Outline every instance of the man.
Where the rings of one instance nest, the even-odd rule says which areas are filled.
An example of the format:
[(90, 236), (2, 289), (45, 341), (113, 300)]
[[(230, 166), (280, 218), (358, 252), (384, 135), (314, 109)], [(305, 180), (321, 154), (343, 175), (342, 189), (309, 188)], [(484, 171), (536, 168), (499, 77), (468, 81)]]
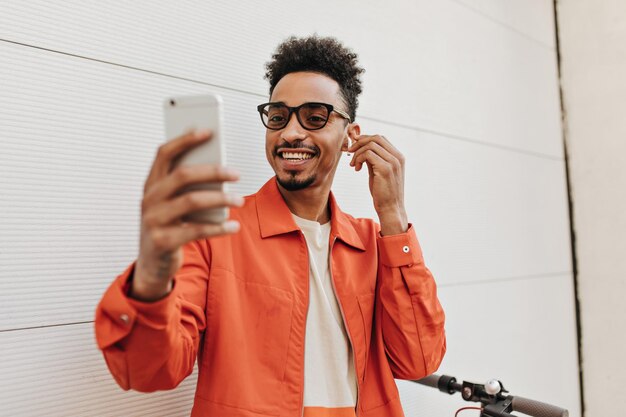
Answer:
[[(239, 174), (223, 167), (209, 166), (171, 169), (172, 160), (188, 149), (210, 138), (209, 132), (193, 132), (161, 145), (145, 185), (142, 209), (140, 250), (138, 258), (106, 291), (96, 313), (96, 336), (110, 370), (121, 388), (150, 391), (175, 388), (192, 371), (197, 357), (199, 374), (192, 416), (241, 417), (277, 416), (378, 417), (403, 415), (394, 378), (418, 379), (436, 371), (445, 351), (444, 315), (436, 295), (435, 281), (424, 264), (415, 232), (407, 220), (404, 204), (404, 158), (383, 135), (361, 135), (359, 125), (354, 122), (362, 70), (356, 64), (356, 55), (332, 38), (291, 38), (279, 46), (265, 73), (270, 83), (270, 100), (258, 107), (266, 132), (266, 156), (276, 175), (256, 193), (244, 199), (218, 192), (200, 191), (179, 195), (175, 192), (190, 183), (236, 181)], [(330, 190), (335, 172), (343, 152), (352, 153), (350, 163), (358, 172), (365, 164), (369, 172), (370, 192), (381, 226), (369, 219), (355, 219), (340, 210)], [(185, 214), (202, 208), (231, 206), (231, 220), (219, 225), (188, 224), (179, 219)]]

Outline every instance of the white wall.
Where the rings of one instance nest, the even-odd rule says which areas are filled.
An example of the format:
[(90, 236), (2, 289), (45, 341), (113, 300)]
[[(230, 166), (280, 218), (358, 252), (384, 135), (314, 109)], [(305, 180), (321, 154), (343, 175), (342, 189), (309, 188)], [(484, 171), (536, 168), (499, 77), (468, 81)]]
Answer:
[[(175, 391), (147, 396), (119, 391), (108, 374), (93, 340), (93, 310), (106, 285), (136, 256), (141, 189), (157, 147), (163, 140), (160, 101), (167, 95), (216, 91), (225, 96), (227, 149), (233, 165), (244, 173), (236, 192), (252, 193), (272, 174), (264, 160), (263, 131), (254, 107), (268, 96), (262, 68), (278, 43), (290, 34), (334, 35), (356, 50), (366, 71), (365, 88), (358, 117), (365, 132), (385, 133), (407, 156), (407, 204), (446, 310), (449, 352), (440, 371), (477, 382), (497, 376), (512, 393), (550, 402), (569, 408), (573, 417), (580, 416), (576, 343), (565, 172), (562, 146), (552, 3), (546, 0), (482, 1), (390, 1), (379, 3), (321, 1), (317, 9), (295, 3), (242, 1), (217, 3), (134, 1), (75, 1), (60, 3), (33, 1), (0, 2), (0, 86), (4, 103), (0, 109), (2, 198), (0, 208), (0, 398), (4, 413), (17, 416), (171, 416), (188, 414), (194, 382), (192, 377)], [(449, 416), (465, 402), (425, 387), (399, 382), (408, 415)], [(373, 216), (365, 172), (354, 174), (344, 161), (334, 187), (342, 207), (357, 216)]]
[(622, 392), (626, 382), (626, 363), (623, 356), (626, 351), (626, 304), (623, 299), (626, 292), (626, 240), (626, 194), (624, 190), (626, 182), (626, 121), (624, 114), (626, 99), (626, 55), (623, 50), (626, 43), (626, 3), (620, 0), (585, 1), (559, 1), (558, 13), (564, 109), (572, 195), (582, 333), (582, 361), (585, 415), (589, 417), (598, 417), (620, 414), (619, 410), (626, 408), (626, 395)]

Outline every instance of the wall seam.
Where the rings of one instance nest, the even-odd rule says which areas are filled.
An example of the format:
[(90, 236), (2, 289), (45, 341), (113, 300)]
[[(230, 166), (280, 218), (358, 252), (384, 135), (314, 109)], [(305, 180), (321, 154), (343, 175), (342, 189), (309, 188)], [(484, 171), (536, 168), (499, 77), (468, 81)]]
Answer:
[(15, 328), (0, 329), (0, 333), (14, 332), (19, 331), (31, 330), (45, 328), (59, 327), (77, 325), (93, 323), (95, 320), (88, 320), (86, 321), (73, 322), (61, 323), (49, 324), (47, 325), (31, 326)]
[(572, 275), (572, 271), (558, 271), (556, 272), (549, 272), (545, 273), (528, 275), (503, 277), (499, 278), (493, 278), (478, 280), (473, 280), (465, 282), (458, 282), (442, 283), (438, 284), (438, 288), (450, 288), (464, 286), (471, 286), (476, 285), (491, 284), (495, 285), (505, 283), (534, 280), (552, 278), (561, 278), (567, 276)]
[(556, 49), (556, 45), (554, 46), (547, 44), (541, 40), (509, 24), (492, 16), (478, 8), (474, 7), (467, 3), (461, 0), (451, 0), (451, 1), (484, 18), (511, 31), (528, 40), (539, 45), (540, 46), (550, 50), (551, 51)]
[[(266, 95), (226, 86), (206, 82), (184, 77), (141, 68), (96, 58), (53, 49), (11, 40), (0, 38), (0, 42), (4, 42), (25, 47), (85, 60), (132, 70), (198, 84), (262, 98), (266, 98)], [(451, 139), (511, 152), (553, 161), (563, 161), (562, 157), (504, 145), (497, 144), (478, 139), (416, 126), (393, 121), (383, 120), (368, 116), (359, 116), (359, 118), (419, 132), (431, 134)]]
[[(557, 271), (538, 274), (516, 276), (512, 276), (479, 280), (475, 280), (464, 282), (454, 282), (437, 284), (439, 288), (452, 288), (466, 286), (490, 284), (497, 284), (524, 281), (542, 279), (559, 278), (572, 274), (572, 271)], [(94, 320), (87, 320), (83, 321), (62, 323), (56, 323), (34, 326), (30, 326), (11, 328), (0, 329), (0, 334), (3, 333), (41, 329), (46, 328), (79, 325), (89, 324), (94, 322)]]
[(574, 217), (574, 207), (572, 185), (570, 174), (568, 146), (567, 112), (564, 100), (564, 92), (562, 74), (561, 49), (559, 31), (558, 6), (558, 0), (553, 0), (555, 32), (555, 39), (559, 94), (560, 105), (561, 109), (562, 139), (565, 168), (565, 172), (568, 202), (568, 211), (570, 227), (570, 238), (574, 295), (576, 321), (579, 385), (581, 417), (585, 417), (585, 406), (583, 376), (582, 328), (581, 319), (581, 306), (579, 294), (578, 269), (578, 264), (576, 246), (576, 235)]

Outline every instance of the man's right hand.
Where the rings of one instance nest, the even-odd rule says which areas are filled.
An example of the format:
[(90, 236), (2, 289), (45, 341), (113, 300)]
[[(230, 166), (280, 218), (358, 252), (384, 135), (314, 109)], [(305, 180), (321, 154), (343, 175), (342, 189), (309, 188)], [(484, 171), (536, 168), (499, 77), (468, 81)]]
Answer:
[(191, 212), (203, 209), (243, 205), (243, 198), (219, 191), (193, 191), (179, 194), (181, 189), (191, 184), (211, 182), (237, 181), (240, 175), (231, 169), (214, 165), (197, 165), (193, 167), (178, 166), (174, 170), (173, 163), (176, 158), (188, 150), (210, 139), (211, 135), (210, 131), (199, 131), (185, 134), (160, 146), (145, 184), (142, 205), (139, 255), (135, 267), (130, 296), (143, 301), (155, 301), (168, 294), (172, 286), (172, 278), (182, 265), (183, 261), (182, 246), (191, 241), (203, 238), (235, 233), (239, 230), (239, 223), (235, 221), (226, 221), (220, 224), (205, 224), (184, 222), (180, 218)]

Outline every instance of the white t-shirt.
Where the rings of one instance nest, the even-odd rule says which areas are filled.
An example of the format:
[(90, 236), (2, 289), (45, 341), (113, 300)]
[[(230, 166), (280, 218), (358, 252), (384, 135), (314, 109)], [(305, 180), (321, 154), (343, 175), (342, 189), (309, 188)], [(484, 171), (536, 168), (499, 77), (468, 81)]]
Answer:
[(308, 248), (310, 269), (309, 302), (306, 325), (305, 348), (304, 417), (324, 416), (329, 417), (342, 417), (353, 416), (357, 398), (357, 384), (353, 354), (333, 287), (329, 265), (329, 248), (330, 222), (322, 225), (315, 221), (307, 220), (293, 215), (295, 221), (304, 234)]

